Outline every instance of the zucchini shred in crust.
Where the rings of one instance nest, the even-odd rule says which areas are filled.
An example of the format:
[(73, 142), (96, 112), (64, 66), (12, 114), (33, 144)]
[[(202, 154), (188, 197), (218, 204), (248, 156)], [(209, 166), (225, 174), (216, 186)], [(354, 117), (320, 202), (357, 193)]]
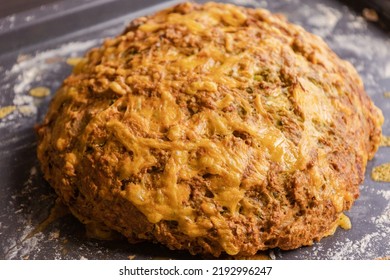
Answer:
[(89, 51), (56, 93), (43, 122), (37, 129), (39, 140), (37, 153), (45, 177), (74, 215), (84, 223), (100, 224), (121, 233), (131, 242), (146, 240), (162, 243), (171, 249), (188, 250), (191, 254), (249, 256), (271, 248), (292, 249), (312, 244), (332, 232), (359, 195), (359, 184), (363, 181), (367, 161), (373, 157), (380, 143), (383, 116), (366, 94), (362, 81), (351, 64), (341, 59), (318, 37), (268, 11), (212, 2), (207, 4), (183, 3), (155, 14), (133, 20), (121, 35), (105, 41), (102, 46)]

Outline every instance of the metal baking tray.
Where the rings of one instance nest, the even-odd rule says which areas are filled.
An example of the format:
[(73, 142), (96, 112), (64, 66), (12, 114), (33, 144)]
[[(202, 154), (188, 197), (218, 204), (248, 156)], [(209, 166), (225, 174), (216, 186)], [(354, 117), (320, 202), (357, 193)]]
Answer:
[[(144, 243), (133, 245), (122, 239), (103, 241), (89, 238), (83, 225), (70, 215), (65, 215), (48, 222), (48, 216), (55, 202), (56, 195), (42, 177), (36, 157), (36, 136), (33, 127), (42, 120), (52, 96), (63, 80), (72, 70), (66, 62), (67, 58), (80, 56), (89, 48), (100, 44), (104, 38), (118, 35), (130, 20), (175, 4), (180, 1), (139, 0), (135, 1), (115, 0), (68, 0), (55, 2), (32, 9), (0, 18), (0, 107), (10, 106), (11, 113), (0, 120), (0, 259), (192, 259), (201, 258), (181, 251), (172, 251), (158, 244)], [(390, 99), (383, 94), (390, 91), (390, 40), (386, 24), (380, 28), (376, 23), (368, 22), (356, 11), (342, 2), (327, 0), (281, 0), (277, 1), (243, 0), (234, 0), (226, 2), (253, 7), (259, 7), (283, 14), (291, 21), (322, 37), (339, 56), (350, 61), (357, 69), (363, 78), (367, 92), (382, 110), (386, 119), (382, 130), (385, 135), (390, 135)], [(347, 231), (340, 229), (332, 236), (325, 238), (312, 246), (290, 251), (274, 250), (265, 253), (274, 259), (374, 259), (390, 256), (390, 184), (371, 181), (370, 173), (373, 167), (385, 162), (390, 162), (390, 147), (381, 147), (373, 160), (368, 163), (365, 181), (361, 184), (361, 196), (350, 211), (346, 213), (352, 221), (352, 229)], [(43, 85), (51, 90), (51, 95), (41, 98), (29, 96), (29, 89)]]

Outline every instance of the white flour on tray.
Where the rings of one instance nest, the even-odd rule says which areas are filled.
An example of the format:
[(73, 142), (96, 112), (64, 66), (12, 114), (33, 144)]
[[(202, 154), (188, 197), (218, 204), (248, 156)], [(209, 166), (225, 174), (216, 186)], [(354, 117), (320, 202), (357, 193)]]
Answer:
[[(377, 78), (390, 78), (390, 62), (385, 63), (390, 53), (390, 40), (385, 40), (376, 36), (366, 37), (368, 27), (367, 23), (362, 17), (348, 13), (347, 19), (343, 10), (339, 11), (322, 4), (317, 4), (309, 9), (305, 5), (295, 11), (297, 18), (306, 18), (305, 22), (294, 22), (305, 26), (310, 31), (326, 39), (330, 46), (336, 50), (342, 50), (351, 55), (348, 59), (352, 62), (359, 72), (369, 73), (362, 76), (367, 86), (375, 89)], [(29, 89), (38, 86), (45, 86), (51, 88), (52, 92), (59, 86), (61, 81), (51, 81), (46, 78), (54, 71), (61, 69), (64, 65), (66, 58), (80, 55), (91, 47), (98, 44), (99, 40), (66, 43), (55, 49), (51, 49), (31, 55), (21, 55), (16, 63), (8, 70), (0, 69), (4, 74), (6, 83), (1, 86), (1, 91), (13, 91), (13, 99), (11, 105), (18, 107), (13, 113), (0, 120), (0, 127), (5, 126), (9, 120), (30, 115), (36, 114), (39, 103), (39, 98), (35, 98), (29, 95)], [(380, 257), (390, 256), (390, 245), (383, 243), (383, 236), (390, 236), (390, 190), (377, 190), (372, 186), (362, 186), (361, 190), (368, 195), (372, 195), (387, 201), (387, 206), (372, 217), (365, 217), (365, 224), (371, 228), (359, 237), (352, 240), (348, 237), (341, 241), (337, 241), (329, 246), (323, 245), (326, 239), (303, 251), (300, 258), (317, 259), (372, 259)], [(29, 238), (25, 239), (33, 229), (28, 223), (28, 217), (24, 217), (25, 220), (16, 222), (25, 225), (25, 229), (16, 236), (7, 241), (7, 258), (22, 258), (26, 256), (32, 256), (39, 251), (39, 245), (45, 238), (41, 232)], [(266, 8), (272, 5), (266, 1), (246, 0), (232, 0), (231, 3)], [(362, 52), (366, 58), (378, 57), (385, 62), (380, 65), (383, 69), (373, 69), (378, 66), (365, 64), (366, 59), (358, 60)], [(347, 34), (337, 34), (337, 26), (341, 20), (346, 21), (346, 25), (351, 32)], [(30, 173), (30, 177), (25, 184), (27, 190), (33, 190), (32, 178), (37, 174), (34, 166)], [(377, 256), (374, 249), (379, 247), (383, 248), (384, 255)], [(272, 259), (279, 258), (271, 250)], [(18, 108), (30, 108), (22, 113)], [(286, 3), (297, 2), (294, 0), (286, 1)], [(352, 226), (360, 226), (353, 221)], [(62, 258), (58, 253), (55, 258)], [(367, 205), (368, 209), (375, 206)], [(6, 225), (0, 224), (0, 228)]]
[[(372, 186), (361, 186), (362, 195), (369, 196), (377, 196), (380, 198), (384, 199), (388, 202), (386, 207), (380, 210), (378, 214), (373, 217), (368, 217), (364, 214), (373, 210), (377, 206), (366, 201), (365, 200), (361, 219), (363, 219), (363, 223), (359, 223), (360, 221), (352, 221), (352, 229), (355, 227), (365, 227), (364, 233), (359, 237), (352, 240), (347, 237), (341, 241), (337, 241), (333, 243), (328, 243), (325, 247), (326, 238), (315, 244), (307, 250), (301, 252), (301, 259), (322, 259), (339, 260), (372, 259), (381, 258), (390, 256), (390, 244), (385, 242), (384, 243), (384, 238), (390, 236), (390, 190), (377, 190)], [(358, 209), (356, 209), (357, 205), (352, 207), (352, 212), (355, 208), (355, 215), (359, 217)], [(383, 252), (379, 256), (376, 248), (381, 248)]]
[(81, 55), (87, 50), (98, 43), (100, 41), (95, 39), (87, 41), (66, 43), (57, 48), (39, 52), (33, 55), (27, 54), (23, 54), (19, 55), (18, 60), (10, 70), (4, 70), (4, 79), (5, 83), (1, 86), (1, 91), (12, 91), (11, 95), (13, 99), (11, 104), (2, 104), (8, 106), (16, 106), (16, 109), (10, 114), (0, 120), (0, 127), (5, 126), (8, 120), (13, 120), (19, 117), (24, 117), (33, 115), (37, 113), (37, 108), (40, 104), (41, 98), (37, 98), (29, 95), (29, 91), (33, 88), (39, 86), (44, 86), (50, 88), (54, 91), (60, 86), (61, 81), (50, 79), (48, 77), (64, 68), (67, 58)]
[[(61, 81), (51, 78), (70, 66), (66, 65), (66, 59), (70, 57), (80, 56), (90, 48), (98, 44), (99, 40), (94, 40), (70, 42), (59, 46), (58, 48), (46, 50), (32, 54), (20, 54), (15, 64), (7, 70), (2, 67), (0, 71), (2, 75), (2, 84), (0, 88), (1, 93), (6, 92), (11, 96), (10, 103), (7, 103), (0, 99), (2, 106), (16, 106), (15, 110), (8, 115), (0, 119), (0, 128), (17, 124), (23, 122), (26, 117), (36, 117), (38, 107), (42, 104), (43, 98), (32, 97), (28, 92), (33, 88), (39, 86), (44, 86), (52, 89), (52, 94), (60, 85)], [(33, 180), (37, 174), (37, 166), (31, 168), (29, 177), (25, 183), (22, 192), (12, 196), (10, 201), (8, 201), (10, 208), (15, 208), (14, 212), (16, 218), (14, 221), (20, 230), (11, 237), (3, 241), (3, 251), (6, 259), (12, 259), (33, 258), (40, 250), (40, 245), (46, 238), (43, 233), (39, 233), (29, 236), (34, 229), (34, 227), (31, 223), (33, 213), (22, 211), (25, 205), (19, 205), (17, 201), (23, 197), (28, 199), (32, 199), (34, 191), (38, 187), (34, 185)], [(0, 224), (0, 229), (7, 230), (8, 226), (5, 224)], [(61, 258), (58, 254), (57, 258)]]

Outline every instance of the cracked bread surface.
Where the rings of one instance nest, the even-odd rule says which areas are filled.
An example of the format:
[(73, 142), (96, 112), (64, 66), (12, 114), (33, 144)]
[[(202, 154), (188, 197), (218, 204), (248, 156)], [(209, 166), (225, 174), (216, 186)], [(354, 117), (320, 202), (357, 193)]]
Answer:
[(121, 35), (104, 41), (103, 45), (88, 52), (56, 93), (43, 122), (37, 129), (39, 141), (37, 154), (45, 177), (74, 215), (87, 224), (102, 224), (125, 235), (131, 243), (146, 240), (161, 243), (172, 249), (184, 249), (192, 253), (218, 256), (222, 253), (246, 256), (271, 248), (292, 249), (311, 244), (332, 231), (345, 210), (350, 208), (359, 195), (359, 185), (363, 180), (367, 161), (373, 157), (380, 142), (383, 116), (366, 94), (362, 81), (351, 64), (341, 59), (318, 37), (268, 11), (212, 2), (207, 4), (183, 3), (155, 14), (133, 20)]

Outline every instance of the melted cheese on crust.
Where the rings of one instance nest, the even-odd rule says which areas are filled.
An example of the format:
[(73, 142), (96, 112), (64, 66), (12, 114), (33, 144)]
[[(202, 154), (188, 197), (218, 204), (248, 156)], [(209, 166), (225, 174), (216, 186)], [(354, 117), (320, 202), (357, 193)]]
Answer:
[[(153, 224), (165, 221), (176, 221), (180, 232), (192, 238), (207, 236), (211, 230), (216, 231), (222, 249), (233, 256), (242, 250), (235, 242), (236, 236), (225, 213), (234, 218), (244, 213), (261, 217), (262, 213), (254, 213), (250, 210), (259, 206), (245, 196), (247, 192), (268, 184), (273, 168), (277, 167), (280, 174), (291, 176), (305, 169), (311, 199), (335, 209), (334, 220), (351, 204), (356, 196), (355, 190), (346, 190), (343, 179), (337, 176), (332, 168), (338, 168), (337, 163), (329, 165), (331, 151), (322, 136), (328, 128), (337, 129), (338, 122), (346, 115), (352, 119), (351, 123), (361, 121), (364, 112), (345, 102), (360, 104), (357, 95), (345, 97), (353, 86), (362, 87), (361, 80), (354, 78), (354, 84), (341, 85), (335, 66), (327, 60), (328, 47), (315, 36), (309, 37), (315, 43), (304, 47), (299, 39), (303, 31), (298, 27), (291, 28), (288, 22), (277, 20), (264, 10), (249, 10), (231, 5), (208, 3), (201, 9), (194, 9), (184, 15), (169, 9), (148, 18), (141, 18), (122, 36), (106, 40), (102, 48), (91, 51), (86, 58), (80, 61), (55, 98), (51, 107), (51, 114), (55, 114), (66, 104), (72, 104), (64, 107), (69, 122), (78, 122), (77, 106), (88, 104), (87, 120), (79, 131), (77, 144), (71, 144), (69, 130), (58, 128), (54, 146), (58, 152), (65, 152), (65, 173), (70, 177), (75, 175), (88, 150), (95, 146), (95, 157), (113, 170), (116, 180), (127, 182), (119, 192), (121, 197), (129, 201)], [(190, 181), (202, 177), (212, 195), (195, 207), (192, 201), (194, 187)], [(356, 154), (356, 161), (366, 166), (368, 145), (366, 140), (352, 143), (352, 139), (342, 139)], [(288, 212), (275, 214), (275, 218), (285, 220), (279, 223), (287, 225), (297, 218)], [(339, 61), (341, 72), (357, 77), (355, 70), (347, 63)], [(371, 113), (377, 117), (372, 120), (378, 127), (384, 120), (374, 107)], [(42, 148), (49, 145), (51, 139), (44, 139), (37, 153), (43, 154)], [(114, 191), (103, 185), (98, 187), (100, 194)], [(71, 190), (63, 188), (64, 200), (70, 200)], [(270, 192), (273, 196), (284, 195), (275, 190)], [(122, 146), (124, 151), (112, 153)], [(377, 142), (371, 149), (371, 154), (377, 147)], [(151, 177), (154, 169), (159, 171)]]

